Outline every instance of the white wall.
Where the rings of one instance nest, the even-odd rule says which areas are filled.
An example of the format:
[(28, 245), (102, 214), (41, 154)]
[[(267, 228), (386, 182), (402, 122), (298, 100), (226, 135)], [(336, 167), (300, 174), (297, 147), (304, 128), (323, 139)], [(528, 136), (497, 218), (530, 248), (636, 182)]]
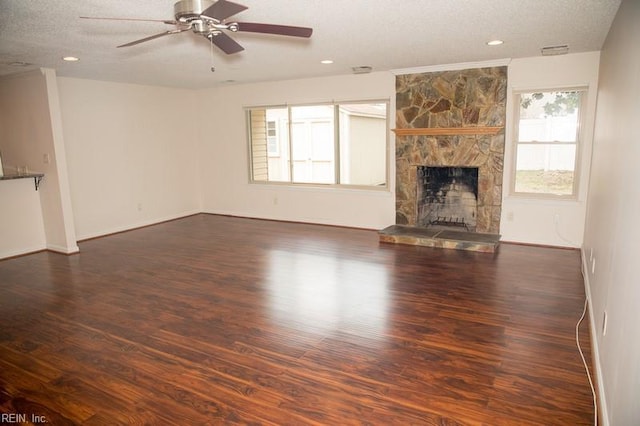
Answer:
[[(509, 66), (509, 96), (507, 118), (503, 213), (501, 221), (501, 233), (504, 241), (509, 241), (560, 246), (581, 247), (583, 236), (593, 122), (595, 111), (599, 52), (591, 52), (563, 56), (514, 59)], [(203, 134), (199, 155), (201, 164), (203, 187), (203, 207), (206, 212), (265, 218), (330, 224), (380, 229), (395, 222), (394, 175), (394, 144), (391, 134), (389, 192), (326, 189), (320, 188), (249, 184), (248, 155), (243, 107), (330, 101), (334, 100), (391, 99), (391, 111), (395, 111), (395, 76), (385, 73), (375, 73), (363, 76), (346, 76), (229, 86), (208, 90), (201, 98), (201, 130)], [(590, 89), (587, 105), (580, 171), (581, 184), (578, 199), (574, 201), (554, 201), (510, 196), (508, 191), (514, 159), (511, 141), (513, 113), (513, 90), (541, 89), (587, 85)], [(393, 116), (389, 127), (395, 127)], [(554, 218), (557, 214), (559, 220), (556, 225)]]
[[(46, 81), (46, 100), (48, 107), (52, 138), (52, 151), (48, 156), (48, 162), (45, 166), (51, 165), (47, 185), (56, 185), (56, 192), (48, 191), (45, 186), (41, 196), (45, 207), (49, 205), (56, 206), (52, 213), (45, 209), (43, 217), (47, 234), (47, 248), (53, 250), (69, 254), (78, 252), (73, 211), (69, 189), (65, 143), (63, 134), (58, 90), (55, 71), (51, 69), (43, 70)], [(36, 149), (33, 155), (37, 155), (45, 150), (46, 145), (41, 145), (40, 152)], [(42, 157), (41, 162), (46, 163)]]
[[(594, 143), (594, 150), (583, 253), (591, 316), (592, 336), (600, 385), (600, 397), (606, 424), (617, 425), (640, 425), (640, 223), (638, 216), (640, 209), (640, 133), (638, 125), (640, 114), (640, 1), (625, 0), (620, 7), (601, 53), (600, 76)], [(606, 334), (602, 331), (605, 311), (608, 317)], [(595, 274), (591, 271), (594, 262)]]
[[(0, 138), (5, 170), (14, 171), (16, 166), (27, 166), (30, 171), (43, 172), (45, 176), (38, 192), (47, 248), (61, 253), (73, 253), (78, 251), (73, 223), (73, 214), (67, 190), (66, 163), (54, 71), (50, 69), (42, 69), (31, 72), (0, 78)], [(25, 242), (29, 239), (25, 235), (25, 240), (19, 239), (7, 244), (17, 248), (30, 246)], [(22, 219), (17, 217), (7, 219), (19, 224)], [(46, 154), (49, 159), (48, 163), (43, 160)], [(2, 200), (10, 204), (12, 199)], [(32, 230), (25, 231), (28, 235)]]
[[(365, 75), (347, 75), (343, 76), (230, 86), (203, 91), (199, 97), (200, 109), (201, 146), (198, 152), (201, 171), (203, 206), (205, 212), (272, 219), (331, 224), (345, 226), (379, 229), (395, 223), (395, 214), (393, 154), (393, 140), (390, 144), (389, 191), (324, 188), (305, 186), (296, 187), (266, 184), (249, 184), (249, 168), (247, 134), (244, 107), (257, 106), (357, 100), (387, 99), (391, 100), (390, 111), (395, 111), (395, 77), (389, 73), (372, 73)], [(392, 114), (390, 127), (394, 126)]]
[(82, 239), (107, 234), (196, 213), (201, 210), (197, 155), (197, 126), (196, 91), (66, 78), (58, 78), (60, 98), (71, 194), (78, 238)]
[(0, 181), (0, 259), (46, 249), (46, 239), (39, 192), (35, 191), (34, 180), (30, 179), (20, 179)]
[[(73, 207), (62, 219), (74, 217), (75, 231), (80, 239), (115, 232), (203, 211), (214, 213), (380, 229), (395, 223), (394, 140), (390, 132), (389, 157), (389, 187), (388, 191), (326, 188), (321, 187), (249, 184), (249, 174), (244, 107), (253, 106), (335, 101), (390, 99), (390, 111), (395, 111), (395, 78), (390, 72), (238, 85), (195, 91), (65, 78), (59, 78), (51, 85), (51, 71), (39, 74), (26, 87), (9, 85), (23, 96), (35, 91), (49, 117), (49, 147), (30, 149), (20, 145), (19, 153), (5, 155), (5, 163), (26, 164), (36, 171), (55, 166), (60, 199), (65, 200), (64, 170), (68, 170), (68, 197)], [(516, 59), (509, 66), (509, 97), (503, 209), (501, 232), (505, 241), (578, 247), (582, 245), (599, 54), (593, 52), (563, 56)], [(515, 197), (507, 194), (513, 165), (512, 118), (513, 90), (554, 88), (583, 85), (590, 87), (582, 156), (580, 193), (577, 201), (553, 201)], [(48, 166), (41, 163), (44, 152), (51, 154), (52, 164)], [(54, 183), (54, 179), (45, 179), (44, 185)], [(6, 103), (5, 109), (15, 108), (14, 104)], [(14, 122), (25, 118), (11, 116)], [(396, 127), (392, 116), (389, 127)], [(553, 223), (557, 214), (560, 223)], [(43, 215), (47, 229), (47, 215)]]
[[(593, 128), (596, 105), (598, 78), (599, 52), (584, 53), (556, 56), (513, 59), (508, 68), (508, 88), (506, 142), (504, 169), (503, 201), (500, 233), (503, 241), (517, 242), (570, 247), (581, 247), (583, 240)], [(552, 200), (514, 196), (509, 193), (515, 158), (513, 139), (514, 101), (514, 91), (562, 88), (584, 86), (589, 88), (587, 101), (585, 125), (582, 132), (581, 160), (579, 164), (579, 174), (580, 184), (577, 200)], [(555, 220), (556, 214), (558, 218), (557, 225)]]

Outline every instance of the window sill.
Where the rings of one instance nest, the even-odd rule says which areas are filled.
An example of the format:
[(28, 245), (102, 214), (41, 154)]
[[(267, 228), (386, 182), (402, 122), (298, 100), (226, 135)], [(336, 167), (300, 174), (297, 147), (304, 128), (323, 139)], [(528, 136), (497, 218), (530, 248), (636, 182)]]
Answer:
[(505, 200), (522, 201), (534, 204), (545, 203), (553, 204), (558, 203), (564, 204), (575, 203), (577, 204), (581, 202), (578, 195), (570, 195), (564, 196), (560, 195), (540, 194), (518, 193), (512, 193), (505, 196)]
[(266, 188), (273, 189), (275, 188), (300, 191), (311, 191), (334, 192), (356, 192), (360, 193), (367, 192), (378, 194), (391, 194), (391, 190), (387, 185), (383, 186), (350, 185), (338, 184), (325, 184), (303, 183), (277, 182), (266, 182), (254, 181), (249, 183), (250, 186), (256, 188)]

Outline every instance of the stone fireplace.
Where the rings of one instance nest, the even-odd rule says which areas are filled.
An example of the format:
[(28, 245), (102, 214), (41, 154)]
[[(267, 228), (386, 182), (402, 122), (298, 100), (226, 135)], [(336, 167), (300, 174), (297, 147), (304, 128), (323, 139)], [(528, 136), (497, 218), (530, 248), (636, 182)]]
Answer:
[[(498, 235), (500, 227), (504, 149), (504, 127), (506, 118), (507, 66), (403, 75), (396, 76), (396, 226), (423, 229), (448, 227), (459, 232)], [(439, 189), (432, 189), (424, 182), (439, 174), (438, 169), (444, 173), (449, 181), (439, 185)], [(451, 203), (464, 211), (460, 214), (452, 214)], [(477, 237), (469, 235), (472, 240)]]

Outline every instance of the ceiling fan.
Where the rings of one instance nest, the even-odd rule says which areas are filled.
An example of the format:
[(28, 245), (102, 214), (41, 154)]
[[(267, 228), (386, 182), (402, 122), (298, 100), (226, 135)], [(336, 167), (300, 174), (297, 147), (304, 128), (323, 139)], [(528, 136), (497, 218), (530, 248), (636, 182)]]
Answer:
[(242, 46), (230, 37), (225, 31), (238, 32), (250, 32), (308, 38), (312, 35), (312, 28), (282, 25), (242, 22), (227, 22), (226, 20), (232, 16), (247, 9), (246, 6), (226, 0), (180, 0), (174, 4), (174, 12), (175, 20), (164, 20), (129, 18), (79, 17), (83, 19), (92, 19), (146, 21), (159, 22), (170, 25), (175, 25), (174, 29), (169, 30), (124, 44), (117, 46), (118, 48), (132, 46), (158, 38), (191, 30), (195, 33), (203, 36), (228, 55), (245, 50)]

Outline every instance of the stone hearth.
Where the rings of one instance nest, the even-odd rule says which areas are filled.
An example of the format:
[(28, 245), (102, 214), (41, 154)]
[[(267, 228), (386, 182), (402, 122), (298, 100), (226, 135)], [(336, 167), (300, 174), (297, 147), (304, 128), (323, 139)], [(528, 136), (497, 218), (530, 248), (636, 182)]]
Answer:
[[(504, 150), (505, 145), (504, 130), (506, 116), (507, 66), (416, 74), (396, 76), (396, 128), (401, 129), (448, 129), (446, 134), (419, 134), (397, 135), (396, 143), (396, 225), (418, 228), (412, 242), (424, 241), (424, 232), (419, 222), (418, 211), (417, 171), (419, 167), (472, 167), (478, 169), (477, 193), (477, 210), (475, 232), (490, 235), (489, 239), (495, 238), (500, 228)], [(459, 243), (444, 244), (428, 242), (429, 246), (461, 248)], [(489, 127), (503, 129), (494, 134), (485, 133), (480, 130)], [(451, 241), (475, 241), (478, 237), (469, 234), (465, 238)], [(392, 238), (383, 231), (380, 237), (381, 241), (392, 242)], [(403, 229), (403, 237), (394, 239), (407, 243), (408, 229)], [(440, 233), (436, 240), (448, 235)], [(477, 134), (473, 133), (472, 128), (480, 129)], [(457, 135), (455, 129), (465, 129)], [(450, 231), (464, 233), (459, 228)]]
[(379, 238), (381, 242), (424, 246), (429, 247), (453, 249), (482, 252), (487, 253), (493, 253), (497, 250), (499, 243), (500, 235), (492, 234), (483, 234), (470, 232), (450, 230), (430, 229), (422, 227), (415, 227), (399, 225), (393, 225), (380, 231)]

